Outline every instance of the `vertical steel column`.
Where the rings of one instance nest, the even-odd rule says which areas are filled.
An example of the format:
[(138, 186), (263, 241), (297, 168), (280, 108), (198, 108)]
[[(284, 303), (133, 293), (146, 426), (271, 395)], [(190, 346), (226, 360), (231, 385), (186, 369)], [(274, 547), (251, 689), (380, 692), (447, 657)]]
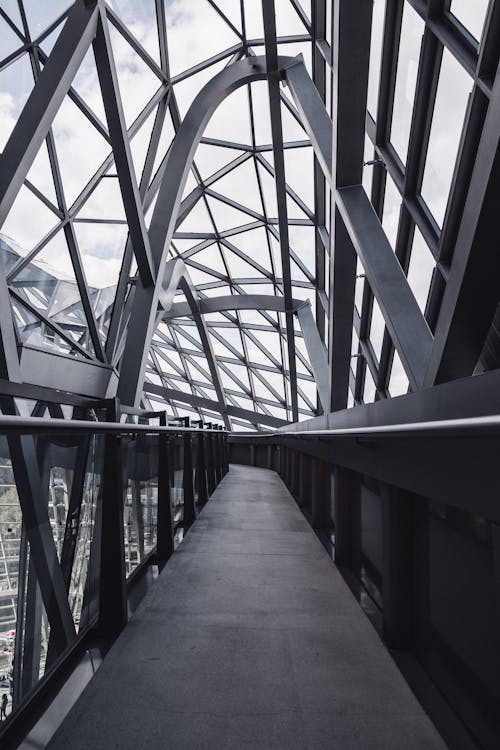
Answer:
[(218, 426), (216, 426), (217, 431), (214, 435), (215, 461), (216, 481), (218, 485), (222, 479), (223, 475), (222, 468), (222, 454), (220, 438), (220, 430)]
[(408, 649), (412, 641), (412, 619), (413, 543), (413, 495), (393, 486), (384, 486), (382, 492), (382, 530), (383, 552), (383, 629), (384, 639), (391, 648)]
[(256, 465), (255, 460), (255, 445), (252, 443), (250, 446), (250, 464), (251, 466), (255, 466)]
[(361, 519), (360, 484), (359, 479), (355, 473), (343, 467), (335, 467), (334, 494), (335, 557), (335, 561), (337, 565), (350, 567), (355, 570), (360, 566), (360, 541)]
[(330, 465), (319, 459), (313, 459), (312, 499), (311, 518), (313, 528), (323, 531), (329, 531), (331, 524), (331, 499), (332, 469)]
[(229, 471), (229, 449), (228, 434), (226, 430), (224, 430), (223, 436), (224, 458), (224, 472), (226, 475)]
[[(127, 600), (124, 541), (124, 486), (122, 454), (122, 438), (118, 435), (106, 434), (104, 438), (104, 458), (101, 503), (102, 510), (101, 521), (98, 631), (101, 636), (116, 636), (127, 623)], [(108, 409), (107, 417), (111, 421), (119, 421), (119, 399), (113, 399), (113, 403)]]
[(204, 505), (208, 499), (208, 494), (206, 472), (205, 445), (205, 435), (203, 431), (203, 420), (199, 420), (198, 425), (199, 423), (200, 432), (198, 436), (197, 467), (196, 465), (196, 485), (198, 492), (198, 500), (200, 505)]
[[(213, 452), (213, 434), (209, 431), (206, 434), (207, 444), (206, 457), (207, 477), (207, 481), (208, 495), (210, 496), (215, 489), (216, 484), (215, 479), (214, 469)], [(211, 423), (206, 423), (207, 431), (210, 430), (212, 426)]]
[(267, 447), (267, 468), (272, 470), (273, 466), (273, 447), (270, 443)]
[(184, 502), (183, 509), (183, 521), (184, 529), (189, 528), (196, 519), (196, 512), (193, 482), (192, 449), (191, 436), (190, 431), (183, 434), (183, 447), (184, 451), (183, 464), (183, 498)]
[(301, 452), (299, 453), (298, 482), (297, 492), (298, 498), (298, 503), (299, 507), (307, 509), (310, 505), (310, 487), (308, 492), (307, 484), (308, 484), (307, 456)]
[(299, 494), (300, 490), (300, 482), (301, 460), (301, 453), (295, 449), (292, 454), (292, 478), (291, 491), (294, 496)]
[[(173, 518), (171, 496), (171, 470), (169, 450), (169, 439), (167, 433), (160, 433), (158, 443), (158, 498), (157, 521), (157, 544), (156, 557), (158, 562), (162, 563), (166, 562), (170, 558), (174, 551), (174, 537)], [(167, 414), (165, 411), (160, 417), (160, 426), (167, 426)]]

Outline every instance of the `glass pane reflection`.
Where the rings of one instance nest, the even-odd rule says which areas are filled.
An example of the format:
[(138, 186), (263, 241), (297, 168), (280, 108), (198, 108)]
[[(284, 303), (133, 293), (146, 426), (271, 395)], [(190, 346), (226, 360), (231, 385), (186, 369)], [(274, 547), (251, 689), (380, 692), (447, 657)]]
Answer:
[(477, 40), (481, 40), (481, 36), (489, 0), (474, 0), (474, 3), (469, 0), (452, 0), (450, 9), (453, 14)]
[(391, 141), (402, 161), (406, 161), (413, 106), (416, 84), (421, 43), (424, 30), (424, 23), (408, 3), (405, 3), (404, 8), (400, 40), (391, 132)]
[(438, 224), (442, 225), (464, 120), (468, 98), (472, 88), (472, 80), (462, 67), (448, 51), (444, 50), (431, 128), (430, 137), (421, 193)]

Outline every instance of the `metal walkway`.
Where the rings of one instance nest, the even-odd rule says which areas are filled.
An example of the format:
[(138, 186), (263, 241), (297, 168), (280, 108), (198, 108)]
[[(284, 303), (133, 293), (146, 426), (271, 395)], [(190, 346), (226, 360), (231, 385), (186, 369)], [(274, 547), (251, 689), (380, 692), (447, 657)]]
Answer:
[(276, 473), (261, 469), (233, 466), (94, 677), (50, 743), (51, 750), (114, 750), (201, 748), (211, 750), (319, 748), (401, 750), (432, 750), (445, 747), (352, 595)]

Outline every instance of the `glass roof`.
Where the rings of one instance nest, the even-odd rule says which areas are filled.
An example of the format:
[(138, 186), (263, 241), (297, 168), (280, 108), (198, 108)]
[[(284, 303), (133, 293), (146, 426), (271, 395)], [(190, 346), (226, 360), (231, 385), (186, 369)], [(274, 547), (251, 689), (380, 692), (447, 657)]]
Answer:
[[(330, 299), (330, 193), (288, 87), (280, 87), (279, 121), (270, 103), (268, 81), (256, 81), (237, 89), (220, 104), (204, 130), (188, 178), (167, 260), (183, 259), (197, 296), (227, 404), (234, 408), (225, 423), (237, 429), (265, 428), (321, 413), (303, 329), (284, 302), (309, 302), (324, 346), (328, 343)], [(3, 225), (1, 244), (18, 335), (24, 346), (46, 348), (78, 358), (99, 360), (119, 369), (129, 296), (133, 293), (137, 271), (115, 159), (117, 146), (110, 135), (94, 52), (90, 46)], [(487, 3), (471, 14), (468, 3), (452, 0), (432, 26), (418, 4), (405, 0), (397, 13), (382, 0), (375, 0), (372, 20), (363, 183), (431, 331), (439, 309), (439, 289), (447, 271), (439, 261), (441, 236), (446, 227), (449, 198), (454, 189), (454, 170), (468, 120), (473, 82), (467, 61), (478, 56)], [(112, 0), (106, 4), (106, 27), (116, 72), (116, 95), (130, 149), (130, 165), (149, 228), (169, 149), (196, 95), (213, 76), (242, 58), (265, 54), (271, 31), (265, 29), (261, 3), (250, 0)], [(217, 391), (195, 315), (187, 315), (180, 289), (174, 299), (180, 315), (159, 315), (147, 361), (142, 407), (152, 409), (168, 408), (171, 413), (221, 421)], [(65, 0), (0, 0), (0, 149), (4, 148), (64, 25), (72, 5)], [(354, 311), (349, 406), (406, 392), (409, 381), (359, 260)], [(336, 106), (332, 99), (332, 3), (316, 0), (274, 0), (277, 54), (301, 57), (331, 115)], [(282, 308), (231, 309), (226, 299), (243, 295), (283, 298)], [(415, 127), (415, 111), (428, 112), (425, 132)], [(275, 161), (282, 137), (285, 185), (280, 187), (280, 161)], [(433, 66), (432, 90), (426, 90), (421, 78)], [(438, 34), (440, 22), (449, 29), (448, 36)], [(290, 282), (282, 264), (290, 263)], [(392, 56), (398, 65), (383, 64)]]

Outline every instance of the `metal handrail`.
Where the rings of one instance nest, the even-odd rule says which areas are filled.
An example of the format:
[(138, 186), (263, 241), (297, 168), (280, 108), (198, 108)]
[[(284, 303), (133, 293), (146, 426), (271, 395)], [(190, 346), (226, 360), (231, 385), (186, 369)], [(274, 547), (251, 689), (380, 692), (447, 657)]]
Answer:
[(196, 435), (209, 433), (226, 434), (226, 429), (200, 428), (122, 423), (114, 422), (104, 422), (81, 420), (69, 420), (57, 418), (31, 417), (7, 416), (0, 416), (0, 434), (10, 432), (21, 434), (56, 432), (106, 433), (117, 434), (136, 434), (140, 432), (159, 434), (168, 434), (191, 433)]
[(406, 437), (433, 437), (444, 436), (449, 437), (500, 436), (500, 415), (419, 422), (403, 424), (369, 426), (348, 428), (336, 428), (329, 430), (284, 430), (249, 433), (245, 432), (230, 432), (231, 437), (254, 439), (285, 438), (293, 437), (298, 438), (325, 438), (332, 437), (361, 438), (372, 437), (383, 438)]

